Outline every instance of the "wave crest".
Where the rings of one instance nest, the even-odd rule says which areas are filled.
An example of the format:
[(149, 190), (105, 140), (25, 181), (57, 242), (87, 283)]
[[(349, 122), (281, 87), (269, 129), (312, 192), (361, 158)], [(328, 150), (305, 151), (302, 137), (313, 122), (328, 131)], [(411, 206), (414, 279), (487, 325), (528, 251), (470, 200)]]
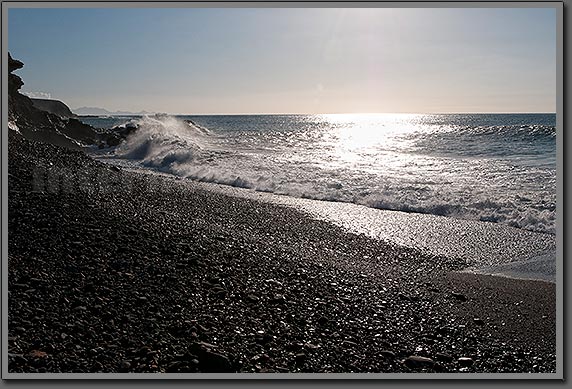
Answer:
[(146, 116), (133, 121), (138, 128), (114, 151), (117, 157), (139, 161), (143, 166), (156, 168), (169, 173), (178, 174), (180, 166), (193, 162), (200, 156), (204, 147), (204, 138), (208, 136), (206, 130), (172, 116)]
[[(252, 145), (248, 142), (257, 135), (248, 134), (230, 135), (222, 131), (213, 132), (192, 122), (165, 115), (156, 115), (133, 119), (137, 128), (115, 151), (115, 157), (131, 160), (141, 166), (201, 182), (207, 182), (302, 198), (353, 203), (380, 209), (429, 214), (465, 219), (499, 223), (533, 231), (555, 233), (555, 205), (543, 193), (547, 192), (516, 194), (510, 191), (495, 194), (478, 188), (478, 182), (463, 189), (444, 181), (397, 177), (387, 174), (356, 172), (345, 167), (329, 169), (309, 161), (311, 157), (292, 157), (293, 154), (282, 155), (284, 149), (274, 150), (275, 145), (289, 145), (282, 138), (272, 140), (272, 148), (267, 147), (269, 142)], [(462, 138), (458, 135), (447, 142), (432, 143), (430, 148), (434, 151)], [(545, 127), (521, 129), (515, 131), (539, 131), (545, 135), (552, 132)], [(482, 152), (483, 143), (479, 143), (476, 152)], [(424, 141), (438, 135), (434, 134), (420, 140)], [(472, 150), (464, 145), (467, 154)]]

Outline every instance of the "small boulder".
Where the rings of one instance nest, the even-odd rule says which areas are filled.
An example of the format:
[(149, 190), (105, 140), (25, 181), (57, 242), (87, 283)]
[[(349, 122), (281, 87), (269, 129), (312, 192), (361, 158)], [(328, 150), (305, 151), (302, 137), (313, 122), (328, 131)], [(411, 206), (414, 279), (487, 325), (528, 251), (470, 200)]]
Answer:
[(473, 365), (474, 364), (474, 360), (472, 358), (466, 357), (462, 357), (458, 359), (458, 363), (463, 367), (469, 367)]
[(258, 296), (251, 294), (250, 294), (246, 296), (246, 300), (251, 303), (255, 303), (259, 301), (260, 300)]
[(433, 367), (434, 363), (432, 359), (424, 357), (418, 356), (411, 356), (407, 358), (403, 361), (404, 365), (412, 369), (424, 368), (428, 368)]
[(204, 372), (233, 372), (232, 365), (228, 357), (222, 354), (217, 353), (210, 351), (206, 351), (200, 358), (199, 362), (200, 364), (200, 369)]
[(436, 353), (435, 355), (435, 359), (439, 361), (448, 362), (452, 362), (454, 358), (451, 355), (443, 353)]
[(121, 361), (119, 369), (120, 372), (126, 372), (131, 368), (131, 364), (129, 361), (125, 360), (124, 360), (122, 361)]
[(391, 351), (387, 350), (382, 350), (380, 353), (380, 355), (387, 359), (392, 360), (394, 360), (396, 357), (395, 353)]

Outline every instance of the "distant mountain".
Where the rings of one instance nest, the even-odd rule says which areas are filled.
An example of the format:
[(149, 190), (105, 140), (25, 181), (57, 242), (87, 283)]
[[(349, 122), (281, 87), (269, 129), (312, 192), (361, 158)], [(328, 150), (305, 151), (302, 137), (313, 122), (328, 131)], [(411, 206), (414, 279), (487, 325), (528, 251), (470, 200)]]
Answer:
[(78, 115), (94, 115), (101, 116), (134, 115), (143, 115), (152, 114), (152, 112), (142, 111), (138, 112), (120, 111), (109, 111), (103, 108), (97, 107), (82, 107), (74, 109), (73, 108), (73, 112)]

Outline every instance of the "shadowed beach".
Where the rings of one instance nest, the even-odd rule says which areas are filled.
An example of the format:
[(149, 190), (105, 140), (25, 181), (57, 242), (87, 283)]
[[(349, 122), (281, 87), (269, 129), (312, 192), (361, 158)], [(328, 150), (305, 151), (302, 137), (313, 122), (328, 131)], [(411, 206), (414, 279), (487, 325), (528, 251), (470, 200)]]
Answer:
[(466, 266), (463, 262), (377, 241), (310, 218), (292, 208), (225, 195), (185, 180), (122, 171), (89, 158), (83, 152), (27, 140), (11, 132), (9, 146), (9, 372), (486, 372), (555, 372), (555, 287), (553, 283), (454, 273)]

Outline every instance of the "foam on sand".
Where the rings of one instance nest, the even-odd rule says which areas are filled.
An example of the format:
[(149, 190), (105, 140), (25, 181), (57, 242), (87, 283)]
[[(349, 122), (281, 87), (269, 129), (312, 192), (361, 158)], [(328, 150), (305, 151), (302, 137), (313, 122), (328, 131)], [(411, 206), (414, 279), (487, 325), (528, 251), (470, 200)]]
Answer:
[(330, 202), (290, 197), (252, 191), (220, 185), (202, 184), (207, 189), (221, 191), (226, 194), (243, 197), (294, 207), (317, 219), (327, 221), (344, 228), (350, 232), (359, 234), (409, 247), (414, 247), (432, 254), (461, 258), (467, 262), (468, 268), (464, 270), (482, 274), (492, 274), (524, 279), (537, 279), (555, 282), (556, 240), (554, 235), (528, 231), (495, 223), (465, 220), (426, 214), (409, 213), (376, 209), (350, 203)]

